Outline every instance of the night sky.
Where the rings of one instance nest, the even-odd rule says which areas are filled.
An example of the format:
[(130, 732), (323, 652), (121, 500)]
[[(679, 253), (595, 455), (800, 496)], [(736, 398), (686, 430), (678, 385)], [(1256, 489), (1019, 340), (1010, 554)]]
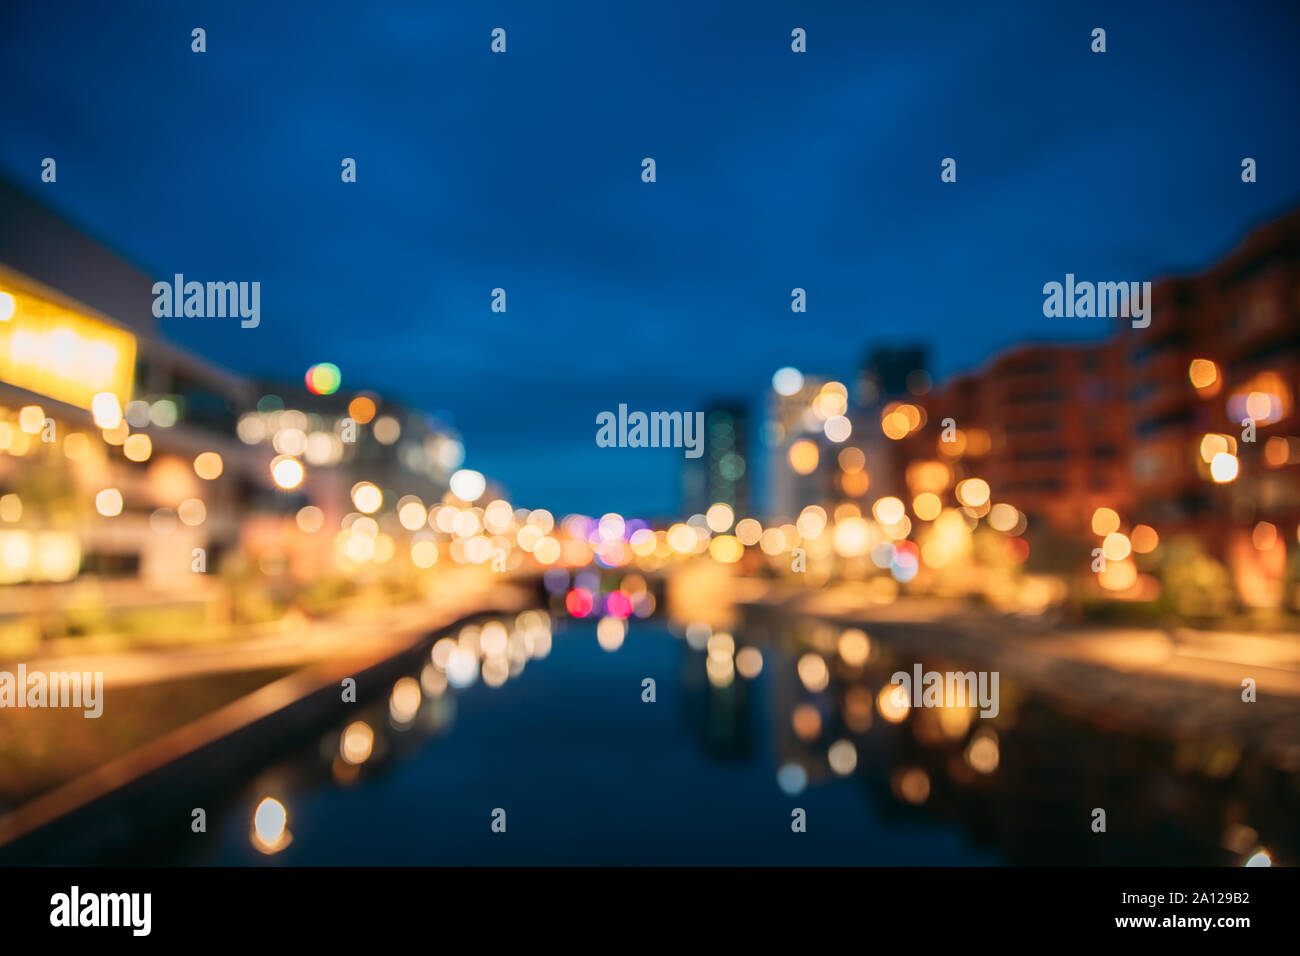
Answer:
[[(262, 3), (0, 4), (0, 170), (156, 277), (262, 282), (262, 326), (243, 330), (235, 320), (162, 319), (165, 335), (237, 371), (297, 381), (311, 362), (335, 361), (348, 388), (366, 387), (451, 418), (466, 436), (468, 464), (504, 481), (518, 504), (568, 511), (669, 514), (678, 507), (680, 450), (597, 449), (595, 415), (605, 409), (692, 410), (734, 395), (758, 410), (772, 371), (785, 364), (850, 381), (868, 345), (915, 337), (928, 341), (940, 379), (1019, 341), (1098, 338), (1105, 320), (1043, 318), (1041, 286), (1072, 271), (1081, 279), (1125, 281), (1202, 268), (1231, 249), (1247, 230), (1297, 203), (1297, 14), (1293, 4), (1165, 4), (1159, 12), (1133, 12), (1131, 3), (976, 5), (737, 3), (315, 3), (282, 13)], [(792, 287), (808, 289), (808, 314), (790, 313)], [(940, 183), (940, 159), (957, 158), (958, 183)], [(340, 182), (341, 158), (357, 158), (358, 183)], [(39, 182), (43, 157), (58, 160), (58, 183)], [(507, 29), (508, 53), (489, 52), (491, 29)], [(807, 29), (808, 54), (790, 52), (792, 28)], [(194, 26), (207, 29), (207, 54), (189, 52)], [(1106, 28), (1108, 53), (1090, 53), (1090, 31)], [(1241, 183), (1240, 161), (1258, 160), (1258, 183)], [(506, 288), (508, 312), (489, 311), (492, 288)], [(656, 158), (658, 182), (641, 182), (641, 159)]]

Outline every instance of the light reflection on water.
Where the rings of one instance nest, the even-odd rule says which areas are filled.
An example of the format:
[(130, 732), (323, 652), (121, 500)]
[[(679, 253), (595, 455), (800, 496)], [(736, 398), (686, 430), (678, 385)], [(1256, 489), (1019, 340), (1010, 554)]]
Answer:
[[(499, 644), (501, 635), (487, 626), (463, 629), (436, 643), (417, 676), (396, 681), (382, 698), (359, 704), (311, 749), (263, 770), (242, 789), (193, 862), (317, 864), (576, 864), (987, 863), (999, 860), (995, 852), (974, 849), (953, 824), (914, 819), (901, 826), (884, 821), (861, 782), (850, 776), (808, 775), (793, 788), (780, 734), (773, 725), (772, 652), (722, 637), (697, 651), (658, 623), (632, 623), (621, 642), (598, 637), (596, 622), (571, 622), (529, 645), (547, 656), (531, 657), (499, 686), (488, 686), (482, 641)], [(295, 839), (270, 858), (249, 842), (249, 813), (267, 795), (284, 803)], [(476, 655), (478, 678), (451, 681), (456, 651)], [(790, 827), (796, 807), (806, 811), (807, 832), (794, 833)], [(506, 810), (506, 833), (492, 832), (493, 810)], [(731, 670), (725, 682), (716, 675), (724, 657)], [(647, 677), (654, 680), (654, 702), (645, 701)], [(518, 628), (507, 628), (507, 645)]]
[[(378, 864), (906, 864), (1071, 863), (1240, 864), (1267, 845), (1275, 859), (1295, 859), (1295, 780), (1272, 777), (1246, 752), (1208, 768), (1179, 746), (1093, 725), (1003, 683), (1000, 714), (988, 720), (966, 707), (914, 708), (887, 680), (900, 661), (874, 638), (807, 623), (726, 634), (695, 627), (679, 638), (657, 623), (634, 622), (626, 631), (584, 620), (554, 627), (541, 615), (463, 627), (435, 643), (418, 672), (395, 681), (381, 698), (355, 705), (312, 749), (268, 767), (241, 789), (194, 863)], [(248, 825), (254, 808), (267, 796), (283, 802), (294, 838), (269, 851)], [(1107, 809), (1108, 832), (1091, 832), (1093, 807)], [(804, 810), (807, 832), (791, 832), (796, 809)], [(505, 810), (505, 833), (491, 829), (497, 810)], [(653, 679), (655, 700), (647, 703), (646, 678)]]

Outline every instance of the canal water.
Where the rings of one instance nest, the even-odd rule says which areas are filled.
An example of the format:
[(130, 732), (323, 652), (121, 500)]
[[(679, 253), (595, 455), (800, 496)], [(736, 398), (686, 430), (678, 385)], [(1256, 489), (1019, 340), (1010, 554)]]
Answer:
[[(987, 865), (991, 864), (1240, 865), (1263, 851), (1280, 863), (1297, 859), (1300, 780), (1227, 741), (1176, 739), (1135, 729), (1104, 714), (1084, 714), (1003, 680), (997, 716), (982, 718), (974, 707), (910, 708), (891, 693), (890, 677), (914, 663), (864, 634), (813, 622), (760, 619), (727, 634), (651, 621), (554, 620), (534, 611), (530, 623), (461, 628), (433, 647), (422, 667), (375, 700), (346, 705), (313, 744), (251, 774), (210, 805), (207, 831), (133, 861), (281, 865)], [(927, 669), (969, 670), (973, 662), (926, 660)], [(494, 668), (483, 657), (489, 640), (497, 644)], [(506, 631), (513, 665), (505, 666)]]
[[(895, 796), (862, 774), (800, 773), (791, 769), (776, 711), (780, 666), (795, 666), (770, 649), (758, 676), (711, 682), (706, 671), (707, 650), (696, 651), (660, 623), (634, 623), (616, 651), (602, 648), (594, 623), (579, 621), (556, 627), (549, 653), (495, 688), (482, 681), (433, 696), (422, 690), (418, 714), (409, 722), (394, 721), (392, 699), (364, 706), (322, 735), (319, 745), (258, 773), (193, 842), (184, 840), (185, 862), (236, 864), (378, 865), (585, 864), (989, 864), (1003, 859), (995, 849), (977, 847), (957, 822), (904, 812)], [(269, 796), (284, 806), (287, 834), (271, 854), (252, 828), (259, 804)], [(359, 720), (374, 733), (369, 755), (355, 766), (340, 759), (347, 728)], [(354, 731), (353, 761), (366, 753), (366, 733)], [(654, 680), (654, 702), (647, 701), (646, 678)]]

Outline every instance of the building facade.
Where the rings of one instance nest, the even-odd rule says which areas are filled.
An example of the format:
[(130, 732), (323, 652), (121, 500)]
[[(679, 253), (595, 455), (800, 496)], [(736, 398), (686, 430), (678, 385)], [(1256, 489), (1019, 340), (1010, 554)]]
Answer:
[(353, 489), (364, 480), (382, 489), (387, 523), (397, 501), (412, 495), (431, 505), (447, 493), (449, 476), (463, 461), (463, 443), (446, 424), (370, 393), (313, 394), (301, 385), (260, 382), (215, 365), (161, 337), (153, 315), (152, 278), (11, 184), (0, 181), (0, 585), (0, 617), (23, 614), (48, 587), (112, 581), (113, 588), (96, 590), (93, 603), (203, 600), (214, 590), (213, 575), (235, 557), (268, 580), (295, 573), (304, 580), (335, 558), (334, 536), (353, 507)]

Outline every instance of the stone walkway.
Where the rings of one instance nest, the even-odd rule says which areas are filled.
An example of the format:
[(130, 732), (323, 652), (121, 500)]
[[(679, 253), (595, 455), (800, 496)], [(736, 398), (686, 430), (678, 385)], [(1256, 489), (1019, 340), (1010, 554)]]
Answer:
[[(928, 667), (930, 658), (943, 659), (977, 669), (998, 670), (1004, 678), (1051, 697), (1074, 710), (1117, 718), (1129, 725), (1177, 737), (1257, 748), (1268, 760), (1287, 770), (1300, 771), (1300, 635), (1261, 635), (1176, 628), (1171, 630), (1063, 626), (971, 608), (955, 608), (952, 602), (913, 598), (875, 606), (854, 606), (842, 594), (793, 592), (752, 599), (741, 606), (748, 612), (816, 618), (843, 627), (857, 627)], [(1257, 701), (1242, 701), (1242, 681), (1247, 678), (1255, 680)]]
[[(296, 703), (331, 687), (337, 692), (340, 680), (383, 665), (441, 628), (478, 612), (515, 614), (533, 605), (532, 589), (503, 582), (493, 587), (464, 591), (446, 600), (408, 604), (359, 620), (311, 622), (295, 634), (255, 636), (237, 645), (134, 652), (98, 657), (58, 657), (29, 661), (28, 671), (101, 669), (108, 687), (291, 664), (300, 669), (124, 755), (100, 765), (0, 817), (0, 847), (205, 749), (235, 738), (240, 731), (276, 719)], [(104, 719), (112, 719), (109, 706)]]

